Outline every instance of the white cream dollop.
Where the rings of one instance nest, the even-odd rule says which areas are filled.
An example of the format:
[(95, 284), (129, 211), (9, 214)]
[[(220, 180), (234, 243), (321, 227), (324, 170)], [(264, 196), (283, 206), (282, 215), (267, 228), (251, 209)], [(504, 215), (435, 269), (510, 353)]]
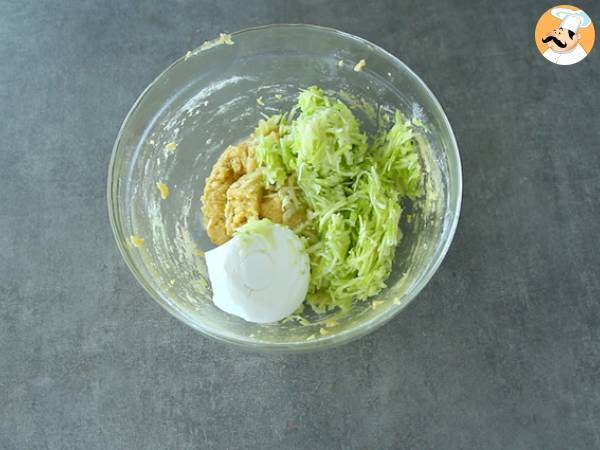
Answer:
[(216, 248), (205, 253), (206, 261), (213, 294), (213, 303), (222, 310), (254, 323), (266, 323), (278, 321), (293, 313), (304, 300), (308, 289), (310, 273), (309, 258), (299, 238), (287, 227), (271, 223), (267, 219), (244, 225), (232, 239)]

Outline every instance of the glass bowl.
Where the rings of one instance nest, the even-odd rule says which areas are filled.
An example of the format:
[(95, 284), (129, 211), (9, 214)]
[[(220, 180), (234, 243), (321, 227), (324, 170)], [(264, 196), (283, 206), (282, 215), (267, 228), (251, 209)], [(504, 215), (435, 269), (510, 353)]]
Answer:
[[(449, 123), (438, 101), (419, 77), (397, 58), (368, 41), (337, 30), (308, 25), (271, 25), (245, 30), (221, 37), (187, 53), (165, 70), (140, 96), (126, 117), (115, 143), (108, 176), (108, 204), (111, 223), (122, 256), (138, 281), (156, 301), (176, 318), (207, 335), (222, 341), (256, 349), (292, 351), (332, 347), (366, 334), (389, 320), (414, 299), (438, 268), (449, 247), (458, 221), (462, 186), (460, 160), (456, 142)], [(227, 145), (241, 141), (249, 135), (261, 117), (290, 109), (300, 90), (316, 84), (328, 93), (342, 98), (356, 111), (369, 134), (374, 132), (383, 113), (399, 109), (408, 119), (419, 119), (424, 125), (423, 135), (427, 145), (423, 146), (421, 157), (426, 170), (425, 198), (416, 205), (408, 205), (400, 225), (404, 236), (397, 250), (387, 288), (374, 298), (354, 305), (352, 312), (333, 321), (330, 314), (311, 317), (309, 322), (287, 321), (264, 325), (252, 324), (223, 312), (213, 305), (203, 252), (214, 247), (203, 228), (200, 202), (205, 180), (217, 158)], [(168, 198), (162, 199), (156, 182), (165, 183), (171, 189)], [(362, 58), (367, 62), (362, 70), (355, 70), (355, 66)], [(133, 243), (131, 236), (143, 239)]]

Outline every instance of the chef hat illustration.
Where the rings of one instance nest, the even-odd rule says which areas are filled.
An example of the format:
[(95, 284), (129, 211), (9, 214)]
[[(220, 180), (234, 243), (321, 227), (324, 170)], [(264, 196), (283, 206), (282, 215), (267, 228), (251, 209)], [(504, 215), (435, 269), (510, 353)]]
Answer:
[(565, 8), (555, 8), (551, 10), (551, 14), (555, 17), (559, 18), (561, 21), (560, 27), (564, 29), (569, 30), (575, 33), (577, 32), (579, 28), (585, 28), (591, 24), (591, 19), (584, 11), (580, 10), (576, 10), (576, 11)]

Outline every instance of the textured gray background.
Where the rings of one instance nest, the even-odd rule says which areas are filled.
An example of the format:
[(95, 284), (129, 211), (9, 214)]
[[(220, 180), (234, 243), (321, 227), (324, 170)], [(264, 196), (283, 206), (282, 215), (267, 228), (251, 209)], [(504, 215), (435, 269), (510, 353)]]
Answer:
[[(312, 449), (460, 448), (600, 448), (600, 49), (576, 66), (559, 68), (545, 61), (534, 48), (533, 31), (538, 17), (551, 3), (516, 0), (471, 2), (365, 1), (178, 1), (0, 1), (0, 449), (56, 448), (117, 449), (201, 448)], [(330, 352), (293, 356), (250, 354), (208, 340), (164, 313), (135, 282), (118, 254), (107, 218), (105, 191), (107, 168), (113, 141), (128, 109), (145, 86), (174, 59), (217, 33), (271, 22), (307, 22), (335, 27), (369, 39), (394, 53), (420, 74), (440, 99), (455, 130), (462, 155), (465, 185), (462, 216), (454, 243), (437, 275), (414, 303), (389, 324), (366, 338)], [(600, 26), (600, 2), (579, 3)]]

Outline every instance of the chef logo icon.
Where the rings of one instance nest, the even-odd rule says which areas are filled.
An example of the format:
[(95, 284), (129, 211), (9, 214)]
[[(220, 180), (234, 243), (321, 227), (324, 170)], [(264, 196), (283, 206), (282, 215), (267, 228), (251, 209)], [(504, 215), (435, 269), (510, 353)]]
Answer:
[(571, 65), (579, 62), (587, 56), (594, 45), (595, 31), (593, 24), (589, 16), (582, 10), (576, 7), (568, 5), (561, 5), (550, 9), (541, 16), (537, 24), (535, 32), (535, 40), (538, 49), (546, 59), (555, 64), (562, 65)]

